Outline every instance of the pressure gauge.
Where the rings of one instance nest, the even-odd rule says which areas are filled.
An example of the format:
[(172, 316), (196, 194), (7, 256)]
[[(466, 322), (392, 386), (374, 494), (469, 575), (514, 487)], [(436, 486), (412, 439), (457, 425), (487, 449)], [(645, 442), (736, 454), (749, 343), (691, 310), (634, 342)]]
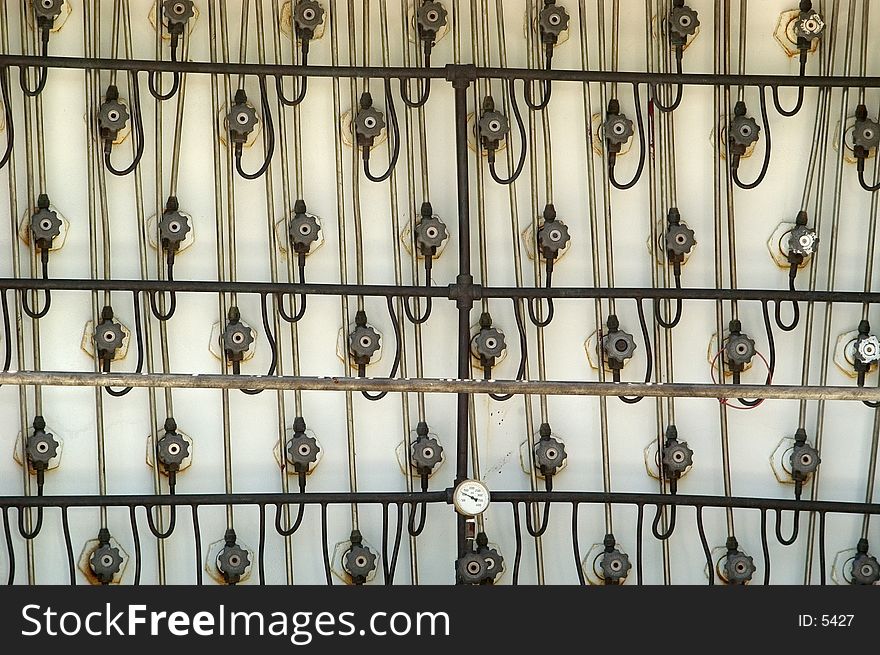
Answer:
[(477, 480), (469, 479), (461, 482), (453, 491), (453, 503), (456, 509), (460, 514), (473, 517), (482, 514), (488, 508), (490, 501), (490, 493), (485, 484)]

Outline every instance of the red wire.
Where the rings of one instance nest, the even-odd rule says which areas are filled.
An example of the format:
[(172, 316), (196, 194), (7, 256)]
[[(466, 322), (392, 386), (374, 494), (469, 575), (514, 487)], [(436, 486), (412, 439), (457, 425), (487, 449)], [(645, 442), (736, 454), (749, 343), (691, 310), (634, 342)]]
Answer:
[[(757, 408), (763, 403), (765, 399), (762, 399), (754, 405), (748, 406), (737, 405), (730, 403), (728, 399), (724, 398), (718, 398), (719, 403), (732, 409), (745, 411)], [(710, 371), (711, 377), (713, 384), (716, 383), (715, 372), (715, 364), (718, 358), (723, 351), (723, 346), (714, 356), (711, 362)], [(770, 370), (769, 363), (763, 354), (756, 350), (756, 353), (764, 363), (767, 368), (769, 374)], [(772, 384), (772, 375), (768, 375), (767, 385)]]

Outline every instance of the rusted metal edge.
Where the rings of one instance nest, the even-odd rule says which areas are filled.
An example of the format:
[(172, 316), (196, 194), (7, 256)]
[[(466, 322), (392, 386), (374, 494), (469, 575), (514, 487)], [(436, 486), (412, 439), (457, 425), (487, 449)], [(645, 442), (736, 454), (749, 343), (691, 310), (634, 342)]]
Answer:
[(433, 393), (494, 393), (601, 396), (639, 395), (653, 397), (732, 398), (873, 401), (880, 401), (880, 387), (864, 387), (777, 385), (746, 385), (691, 383), (621, 383), (584, 381), (488, 380), (428, 378), (368, 378), (297, 376), (265, 376), (205, 374), (153, 374), (40, 371), (13, 371), (0, 373), (0, 384), (78, 387), (97, 387), (102, 386), (147, 388), (252, 389), (279, 390), (418, 392)]

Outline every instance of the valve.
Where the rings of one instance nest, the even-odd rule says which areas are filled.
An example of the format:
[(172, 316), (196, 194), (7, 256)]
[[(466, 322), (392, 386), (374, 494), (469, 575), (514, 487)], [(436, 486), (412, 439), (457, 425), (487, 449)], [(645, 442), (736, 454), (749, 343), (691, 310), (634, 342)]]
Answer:
[(110, 545), (110, 532), (105, 528), (101, 528), (98, 534), (98, 546), (92, 553), (89, 558), (89, 566), (94, 576), (104, 585), (111, 583), (114, 577), (120, 570), (123, 560), (119, 548)]
[(619, 370), (623, 368), (627, 360), (633, 357), (636, 346), (634, 339), (632, 335), (620, 329), (618, 317), (612, 314), (607, 318), (606, 325), (608, 330), (602, 337), (602, 347), (608, 366), (613, 370)]
[(173, 40), (184, 32), (184, 30), (190, 19), (194, 18), (194, 4), (192, 0), (165, 0), (162, 4), (162, 14), (167, 22), (167, 26)]
[(551, 429), (549, 423), (542, 423), (539, 429), (539, 439), (534, 446), (534, 452), (535, 464), (545, 478), (555, 475), (563, 465), (567, 457), (565, 446), (562, 441), (551, 436)]
[(483, 558), (485, 565), (485, 573), (481, 584), (492, 584), (495, 580), (503, 571), (503, 558), (497, 549), (490, 547), (488, 543), (488, 538), (485, 533), (481, 532), (476, 535), (477, 554)]
[(503, 557), (496, 549), (489, 546), (487, 534), (480, 532), (476, 536), (473, 550), (466, 551), (456, 562), (457, 581), (462, 584), (475, 585), (493, 584), (495, 580), (503, 570)]
[(158, 223), (159, 238), (162, 248), (166, 250), (170, 255), (179, 251), (181, 245), (186, 238), (188, 234), (192, 229), (188, 218), (180, 213), (178, 199), (172, 195), (166, 202), (166, 206)]
[(56, 18), (60, 16), (63, 4), (63, 0), (32, 0), (31, 5), (38, 22), (48, 21), (50, 29)]
[(251, 564), (248, 551), (240, 546), (236, 542), (236, 534), (234, 530), (228, 529), (224, 535), (225, 545), (218, 553), (216, 561), (216, 565), (227, 584), (232, 585), (236, 584), (241, 581)]
[(669, 209), (667, 216), (667, 228), (664, 237), (664, 242), (667, 259), (671, 264), (680, 266), (684, 261), (685, 256), (690, 253), (693, 248), (696, 244), (694, 231), (689, 228), (687, 224), (682, 222), (679, 210), (674, 207)]
[(806, 212), (800, 211), (797, 216), (795, 227), (790, 231), (788, 241), (789, 249), (788, 256), (789, 262), (793, 265), (800, 265), (806, 257), (810, 256), (815, 253), (819, 240), (817, 232), (806, 225), (808, 216)]
[(472, 339), (471, 344), (472, 353), (480, 360), (481, 364), (484, 369), (493, 367), (496, 361), (504, 352), (506, 348), (506, 342), (503, 332), (492, 326), (492, 320), (491, 316), (488, 312), (484, 312), (481, 316), (480, 321), (480, 329)]
[(299, 39), (305, 43), (313, 39), (318, 28), (323, 24), (325, 11), (319, 3), (313, 0), (299, 0), (293, 4), (292, 15), (292, 20), (297, 37)]
[(476, 585), (482, 583), (487, 574), (487, 562), (482, 556), (475, 552), (469, 551), (456, 561), (456, 570), (458, 581), (462, 584)]
[(794, 435), (795, 443), (792, 449), (790, 460), (791, 473), (796, 485), (796, 497), (799, 498), (801, 488), (804, 482), (810, 475), (816, 471), (821, 461), (819, 454), (816, 448), (806, 443), (807, 436), (806, 432), (803, 428), (799, 428)]
[(611, 99), (608, 104), (608, 108), (606, 114), (606, 120), (603, 126), (603, 131), (607, 144), (607, 149), (610, 156), (615, 156), (620, 153), (622, 146), (634, 135), (634, 126), (632, 121), (620, 112), (619, 102), (615, 99)]
[[(812, 3), (809, 0), (800, 2), (800, 12), (794, 23), (794, 30), (799, 42), (799, 49), (809, 49), (811, 42), (821, 36), (825, 29), (826, 25), (821, 15), (812, 8)], [(800, 40), (806, 41), (806, 47), (801, 47)]]
[(743, 585), (750, 581), (756, 569), (752, 557), (745, 554), (739, 549), (737, 541), (735, 537), (729, 537), (726, 546), (728, 551), (724, 563), (724, 575), (728, 583), (732, 585)]
[(33, 423), (34, 432), (26, 439), (25, 452), (28, 464), (37, 473), (38, 485), (42, 485), (42, 480), (51, 460), (57, 456), (59, 443), (53, 434), (46, 432), (46, 424), (43, 416), (35, 416)]
[(101, 139), (105, 142), (105, 153), (118, 137), (120, 131), (124, 129), (130, 116), (126, 108), (119, 100), (118, 88), (114, 85), (110, 85), (107, 89), (103, 103), (99, 106), (98, 119)]
[(604, 544), (605, 549), (600, 560), (600, 568), (602, 572), (602, 578), (606, 585), (620, 584), (627, 576), (632, 566), (630, 561), (628, 555), (620, 551), (616, 546), (616, 540), (612, 534), (605, 535)]
[(371, 327), (367, 325), (367, 320), (366, 313), (362, 310), (358, 310), (355, 316), (355, 327), (349, 335), (348, 340), (349, 353), (355, 363), (359, 368), (368, 365), (374, 354), (379, 350), (380, 346), (381, 337), (378, 332)]
[(234, 96), (234, 102), (227, 115), (227, 128), (231, 142), (237, 150), (243, 148), (250, 135), (256, 128), (258, 121), (256, 112), (248, 103), (247, 93), (242, 89), (239, 89)]
[(37, 201), (37, 211), (31, 216), (30, 225), (30, 230), (33, 244), (38, 249), (47, 253), (51, 248), (55, 238), (60, 235), (62, 222), (55, 211), (51, 210), (48, 196), (45, 194), (40, 194)]
[(477, 124), (477, 129), (481, 145), (487, 152), (490, 163), (495, 161), (495, 152), (500, 146), (501, 141), (506, 137), (510, 130), (509, 122), (503, 113), (496, 111), (493, 96), (486, 96), (482, 104), (482, 111)]
[(124, 335), (123, 331), (119, 324), (114, 321), (114, 316), (112, 308), (109, 305), (102, 308), (101, 321), (95, 326), (93, 338), (95, 343), (98, 359), (106, 365), (113, 360), (117, 351), (123, 346)]
[(442, 446), (437, 439), (430, 437), (427, 423), (422, 421), (418, 423), (416, 430), (417, 437), (412, 443), (410, 449), (410, 458), (411, 464), (421, 476), (429, 476), (441, 462), (443, 457), (443, 450)]
[(377, 556), (368, 547), (363, 544), (363, 539), (361, 533), (357, 530), (353, 530), (350, 537), (351, 546), (347, 552), (343, 555), (343, 566), (345, 570), (351, 577), (353, 584), (360, 585), (365, 583), (367, 579), (376, 569)]
[(231, 307), (228, 311), (228, 322), (223, 332), (222, 339), (224, 352), (228, 360), (232, 362), (240, 362), (244, 359), (245, 355), (254, 341), (254, 335), (252, 329), (241, 323), (240, 313), (238, 307)]
[(425, 202), (421, 205), (420, 218), (414, 227), (416, 243), (420, 253), (423, 257), (428, 258), (434, 257), (439, 249), (448, 237), (448, 231), (446, 225), (438, 218), (433, 215), (433, 209), (431, 203)]
[(874, 335), (870, 334), (870, 323), (866, 320), (862, 320), (859, 324), (858, 331), (858, 335), (855, 340), (853, 354), (854, 352), (854, 367), (860, 378), (860, 382), (859, 386), (863, 386), (864, 382), (864, 376), (880, 358), (880, 340)]
[(876, 558), (868, 553), (868, 540), (863, 538), (859, 540), (857, 547), (857, 554), (852, 563), (850, 572), (852, 584), (857, 585), (872, 585), (880, 581), (880, 564)]
[(448, 12), (440, 2), (426, 1), (417, 7), (415, 15), (415, 20), (419, 38), (423, 41), (426, 53), (429, 53), (436, 41), (438, 33), (447, 25)]
[(693, 36), (700, 24), (697, 12), (683, 3), (683, 0), (675, 0), (674, 4), (670, 11), (666, 21), (666, 24), (671, 45), (679, 47), (686, 45), (688, 37)]
[(857, 159), (863, 159), (868, 157), (871, 150), (877, 147), (880, 142), (880, 124), (872, 120), (867, 117), (867, 108), (863, 105), (859, 105), (856, 110), (856, 119), (853, 131), (854, 154)]
[(558, 220), (554, 204), (547, 204), (543, 212), (543, 221), (537, 232), (538, 250), (550, 266), (571, 239), (567, 226), (562, 221)]
[(745, 366), (749, 364), (756, 353), (755, 342), (746, 334), (742, 332), (741, 322), (735, 319), (730, 321), (729, 326), (729, 338), (724, 342), (723, 350), (727, 366), (731, 371), (737, 375), (743, 371)]
[(546, 45), (555, 46), (561, 34), (568, 28), (570, 20), (570, 16), (564, 7), (556, 4), (555, 0), (545, 0), (544, 6), (538, 14), (538, 22), (541, 42)]
[(286, 449), (286, 456), (287, 460), (298, 474), (304, 474), (308, 472), (313, 464), (317, 461), (320, 448), (315, 438), (306, 434), (306, 425), (305, 420), (301, 417), (295, 417), (293, 425), (293, 435), (287, 440)]
[(169, 417), (164, 423), (164, 434), (157, 440), (157, 457), (159, 462), (169, 476), (170, 486), (174, 486), (173, 481), (186, 458), (190, 456), (189, 443), (177, 431), (177, 425), (175, 420)]
[(378, 138), (385, 126), (384, 115), (373, 106), (373, 100), (370, 92), (364, 92), (360, 99), (360, 108), (355, 117), (354, 122), (354, 127), (357, 145), (367, 150), (373, 146), (376, 138)]
[(745, 154), (748, 148), (759, 139), (760, 128), (754, 118), (746, 115), (746, 104), (742, 101), (738, 101), (734, 108), (734, 115), (728, 127), (728, 136), (729, 150), (732, 160), (731, 165), (734, 169), (738, 167), (740, 158)]
[(308, 254), (313, 244), (319, 239), (321, 229), (316, 218), (308, 214), (305, 202), (299, 198), (294, 205), (294, 217), (289, 221), (288, 230), (289, 239), (295, 253), (302, 255)]
[(673, 493), (676, 491), (677, 482), (693, 464), (693, 452), (685, 441), (680, 443), (676, 426), (670, 425), (666, 429), (665, 440), (661, 452), (661, 463), (664, 476), (670, 483)]

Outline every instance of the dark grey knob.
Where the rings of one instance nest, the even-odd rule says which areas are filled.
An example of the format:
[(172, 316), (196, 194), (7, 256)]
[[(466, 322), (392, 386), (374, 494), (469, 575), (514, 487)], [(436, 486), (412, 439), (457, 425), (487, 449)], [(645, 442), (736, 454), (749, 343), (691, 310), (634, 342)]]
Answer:
[(373, 106), (361, 108), (356, 115), (354, 125), (359, 144), (364, 145), (372, 145), (373, 140), (379, 136), (385, 127), (385, 123), (383, 114)]
[(486, 578), (487, 572), (487, 563), (484, 557), (474, 552), (467, 552), (456, 561), (456, 570), (458, 578), (461, 583), (474, 585), (479, 584)]
[(216, 564), (218, 569), (228, 584), (235, 584), (239, 582), (251, 564), (248, 552), (235, 543), (231, 544), (227, 543), (221, 550), (217, 557)]
[(424, 38), (428, 37), (434, 39), (439, 31), (446, 26), (448, 13), (444, 6), (439, 2), (423, 2), (416, 10), (416, 22), (418, 29), (420, 35)]
[(759, 137), (760, 128), (755, 120), (749, 116), (741, 115), (737, 115), (731, 121), (729, 128), (729, 138), (737, 145), (746, 148), (757, 141)]
[(632, 335), (622, 330), (617, 329), (609, 332), (602, 337), (602, 347), (608, 359), (621, 363), (633, 357), (635, 350), (637, 346)]
[(556, 473), (566, 460), (567, 454), (565, 446), (563, 442), (555, 437), (547, 436), (540, 439), (534, 444), (534, 450), (535, 464), (544, 475), (552, 475)]
[(501, 356), (506, 348), (506, 343), (504, 335), (501, 331), (493, 327), (487, 327), (480, 330), (474, 337), (472, 341), (472, 350), (481, 361), (494, 362), (494, 360)]
[(696, 243), (694, 231), (688, 227), (685, 223), (669, 224), (665, 236), (666, 251), (674, 258), (680, 259), (690, 252)]
[(291, 244), (295, 253), (308, 253), (313, 245), (319, 238), (321, 229), (315, 217), (305, 213), (296, 213), (289, 223), (288, 228), (288, 233)]
[(537, 237), (540, 254), (546, 259), (556, 259), (571, 239), (567, 226), (561, 220), (545, 220), (538, 229)]
[(47, 208), (40, 208), (31, 216), (30, 229), (34, 244), (41, 248), (49, 248), (56, 237), (60, 236), (60, 230), (62, 223), (55, 211)]
[(724, 570), (725, 576), (729, 584), (741, 585), (751, 580), (753, 575), (756, 570), (752, 557), (744, 554), (742, 551), (729, 552), (724, 563)]
[(254, 333), (249, 327), (237, 321), (227, 324), (222, 336), (224, 351), (227, 357), (232, 361), (241, 361), (248, 350), (254, 341)]
[(442, 246), (443, 242), (448, 238), (448, 231), (446, 225), (438, 218), (432, 216), (430, 217), (422, 217), (415, 226), (415, 232), (416, 242), (421, 253), (426, 256), (436, 254), (437, 249)]
[(478, 131), (483, 147), (489, 149), (489, 148), (496, 149), (501, 140), (508, 134), (510, 129), (508, 119), (500, 112), (492, 110), (490, 111), (484, 111), (478, 122)]
[(603, 580), (607, 581), (618, 582), (627, 577), (629, 570), (633, 567), (627, 555), (616, 548), (603, 553), (600, 561), (600, 565)]
[(670, 32), (670, 37), (677, 39), (676, 43), (683, 45), (686, 41), (687, 37), (692, 36), (696, 31), (700, 24), (697, 12), (685, 5), (678, 7), (673, 7), (671, 10), (667, 20), (667, 26)]
[(123, 561), (119, 549), (107, 543), (97, 547), (92, 553), (89, 559), (89, 565), (92, 572), (97, 579), (103, 584), (109, 584), (120, 570)]
[(485, 578), (493, 580), (497, 578), (503, 571), (503, 557), (496, 549), (485, 546), (480, 548), (479, 554), (483, 559), (486, 567)]
[(178, 471), (184, 460), (190, 455), (189, 444), (179, 433), (166, 431), (158, 440), (157, 445), (158, 460), (166, 471)]
[(623, 114), (619, 113), (609, 115), (604, 124), (603, 129), (605, 138), (612, 144), (621, 146), (627, 142), (634, 134), (634, 123)]
[(538, 18), (539, 29), (542, 36), (542, 41), (555, 44), (562, 32), (567, 29), (570, 21), (570, 17), (564, 6), (553, 4), (546, 4), (539, 13)]
[(117, 99), (107, 99), (101, 105), (99, 109), (98, 120), (99, 126), (102, 131), (108, 133), (108, 136), (115, 139), (119, 131), (123, 130), (130, 117), (129, 113), (125, 106)]
[(853, 584), (862, 585), (872, 585), (880, 581), (880, 565), (876, 558), (866, 553), (859, 553), (853, 560), (850, 573)]
[(194, 16), (194, 3), (190, 0), (165, 0), (162, 5), (163, 12), (163, 16), (167, 21), (170, 29), (173, 26), (185, 26)]
[(286, 450), (288, 462), (293, 465), (296, 471), (307, 471), (311, 465), (317, 461), (318, 455), (321, 450), (316, 439), (303, 432), (296, 432), (287, 442)]
[(821, 459), (817, 450), (813, 447), (807, 444), (796, 444), (792, 450), (790, 461), (792, 474), (796, 477), (803, 478), (816, 471), (817, 467), (821, 463)]
[(165, 248), (175, 252), (178, 250), (188, 234), (192, 229), (188, 218), (176, 210), (166, 210), (162, 215), (159, 221), (158, 228), (161, 245)]
[(853, 140), (854, 144), (868, 150), (875, 148), (880, 144), (880, 124), (867, 118), (865, 119), (856, 121), (853, 132)]
[(756, 353), (755, 342), (745, 334), (732, 334), (724, 344), (724, 352), (729, 363), (739, 366), (743, 366), (749, 363)]
[(680, 442), (676, 440), (669, 440), (663, 445), (661, 462), (664, 469), (665, 476), (668, 478), (677, 479), (693, 464), (693, 451), (689, 447), (687, 442)]
[(233, 144), (244, 144), (257, 125), (258, 121), (256, 111), (245, 102), (238, 102), (231, 107), (227, 117), (227, 127), (231, 140)]
[(419, 435), (415, 441), (411, 444), (410, 453), (411, 464), (420, 472), (429, 473), (442, 462), (443, 452), (442, 445), (435, 438), (425, 435)]
[(59, 444), (54, 435), (43, 430), (35, 430), (34, 433), (27, 438), (25, 448), (26, 456), (29, 463), (34, 469), (46, 469), (51, 459), (56, 457)]
[(124, 333), (121, 327), (111, 319), (104, 319), (96, 325), (93, 337), (98, 353), (99, 359), (112, 359), (115, 355), (116, 351), (122, 346), (124, 338)]
[(343, 560), (343, 566), (345, 570), (352, 578), (355, 583), (361, 583), (365, 582), (367, 578), (376, 568), (377, 557), (369, 548), (361, 544), (353, 544), (349, 550), (345, 553)]
[(60, 15), (63, 3), (63, 0), (32, 0), (31, 4), (35, 15), (39, 19), (47, 19), (53, 21)]
[(375, 353), (379, 350), (381, 338), (377, 331), (366, 325), (361, 326), (356, 326), (349, 335), (348, 342), (350, 354), (357, 364), (367, 365)]
[(298, 0), (293, 7), (293, 22), (295, 27), (299, 30), (303, 30), (309, 32), (310, 39), (314, 34), (315, 30), (323, 23), (325, 11), (319, 3), (313, 0)]

